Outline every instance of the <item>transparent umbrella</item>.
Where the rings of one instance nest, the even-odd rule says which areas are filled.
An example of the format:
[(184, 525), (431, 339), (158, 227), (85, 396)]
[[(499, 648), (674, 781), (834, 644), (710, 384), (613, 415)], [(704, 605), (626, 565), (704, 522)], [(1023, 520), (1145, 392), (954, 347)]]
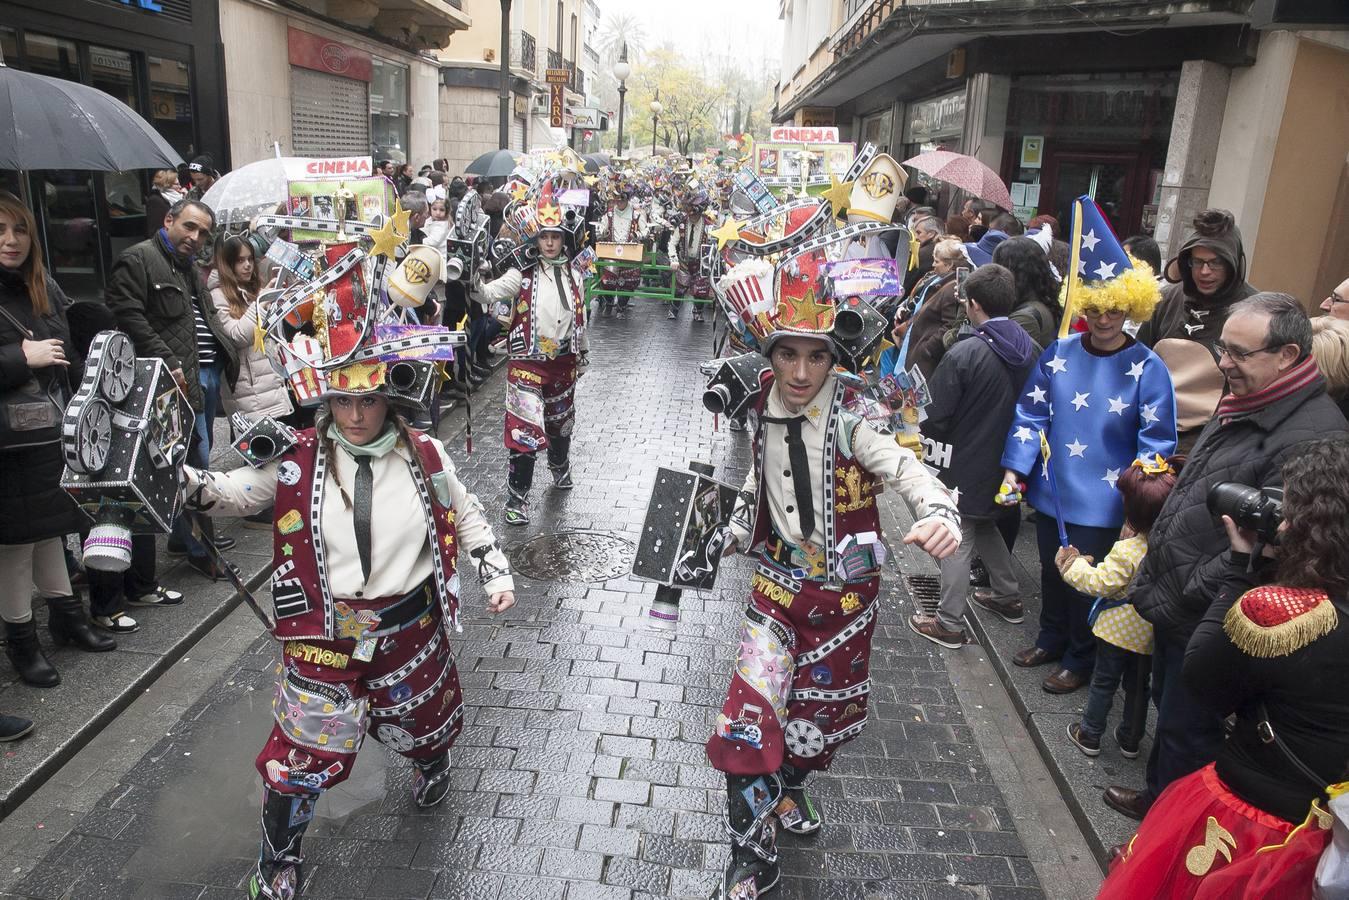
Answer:
[(296, 158), (277, 157), (260, 160), (231, 171), (220, 178), (201, 199), (215, 212), (218, 223), (226, 226), (244, 223), (256, 215), (273, 212), (277, 205), (287, 200), (287, 164)]

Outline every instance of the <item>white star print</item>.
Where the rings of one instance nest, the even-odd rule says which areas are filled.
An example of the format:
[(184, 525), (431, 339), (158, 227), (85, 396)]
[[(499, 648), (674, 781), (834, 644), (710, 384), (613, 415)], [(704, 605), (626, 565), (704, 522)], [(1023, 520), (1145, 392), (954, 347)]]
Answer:
[(1056, 357), (1046, 364), (1048, 368), (1052, 369), (1057, 375), (1066, 372), (1066, 365), (1067, 359)]
[(1026, 396), (1031, 399), (1035, 403), (1044, 403), (1047, 399), (1046, 393), (1042, 387), (1037, 386), (1030, 392)]
[(1122, 401), (1122, 397), (1118, 397), (1109, 399), (1110, 407), (1109, 412), (1122, 416), (1124, 411), (1131, 405)]
[(1080, 259), (1078, 265), (1078, 272), (1079, 276), (1086, 276), (1086, 259)]
[(1112, 488), (1116, 488), (1116, 483), (1121, 470), (1119, 468), (1111, 469), (1107, 468), (1105, 476), (1101, 480), (1110, 484)]
[(1143, 404), (1140, 413), (1142, 419), (1149, 424), (1157, 422), (1159, 418), (1156, 414), (1156, 405)]
[(1132, 365), (1128, 371), (1127, 374), (1132, 377), (1137, 381), (1140, 379), (1144, 368), (1144, 362), (1141, 359)]
[(1089, 252), (1093, 252), (1095, 247), (1101, 240), (1095, 236), (1093, 229), (1081, 238), (1083, 248)]
[(1118, 263), (1108, 263), (1102, 262), (1095, 271), (1094, 274), (1102, 280), (1107, 280), (1115, 276), (1115, 269)]
[(1013, 437), (1017, 439), (1023, 444), (1030, 440), (1034, 437), (1028, 427), (1024, 426), (1019, 426), (1014, 433)]
[(1075, 396), (1071, 404), (1079, 411), (1084, 407), (1089, 408), (1088, 400), (1090, 393), (1075, 392)]
[(1082, 444), (1076, 437), (1073, 443), (1065, 445), (1065, 449), (1069, 450), (1071, 457), (1083, 457), (1085, 450), (1088, 449), (1088, 445)]

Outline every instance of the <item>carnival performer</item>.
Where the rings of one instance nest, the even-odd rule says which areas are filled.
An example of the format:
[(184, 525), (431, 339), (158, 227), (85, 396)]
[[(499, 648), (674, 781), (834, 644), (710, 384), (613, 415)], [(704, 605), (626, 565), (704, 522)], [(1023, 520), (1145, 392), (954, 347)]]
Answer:
[[(608, 210), (600, 220), (597, 230), (597, 240), (616, 243), (638, 243), (643, 240), (649, 227), (644, 212), (631, 202), (634, 191), (630, 183), (623, 179), (614, 186), (613, 197)], [(613, 291), (634, 292), (641, 286), (642, 274), (640, 266), (603, 269), (601, 277), (601, 291)], [(625, 317), (630, 303), (630, 297), (618, 297), (615, 311), (615, 297), (601, 293), (599, 298), (601, 315), (612, 313), (619, 318)]]
[(775, 839), (778, 824), (795, 834), (811, 834), (820, 828), (821, 816), (805, 790), (808, 774), (827, 769), (837, 749), (861, 733), (867, 716), (868, 670), (884, 554), (876, 497), (886, 481), (916, 507), (918, 520), (903, 540), (940, 559), (955, 551), (961, 540), (958, 514), (949, 492), (911, 454), (846, 408), (854, 394), (833, 371), (841, 355), (832, 336), (833, 306), (816, 303), (811, 290), (802, 297), (780, 299), (773, 328), (760, 340), (772, 366), (751, 416), (754, 459), (729, 526), (734, 539), (726, 551), (739, 547), (758, 557), (729, 690), (706, 749), (712, 765), (726, 776), (731, 854), (722, 885), (723, 897), (756, 897), (772, 889), (780, 878)]
[(480, 296), (490, 303), (511, 302), (509, 313), (501, 318), (507, 330), (508, 365), (504, 441), (509, 452), (508, 497), (504, 515), (507, 524), (518, 526), (529, 523), (528, 502), (538, 450), (546, 450), (555, 489), (570, 490), (573, 486), (569, 454), (575, 415), (574, 396), (576, 381), (588, 368), (588, 344), (582, 279), (573, 271), (566, 250), (567, 230), (550, 185), (545, 185), (537, 202), (535, 224), (539, 258), (527, 268), (511, 267), (498, 279), (476, 286)]
[(491, 613), (501, 613), (514, 604), (512, 575), (476, 497), (463, 486), (441, 441), (410, 427), (383, 392), (386, 364), (359, 363), (334, 371), (314, 428), (299, 432), (296, 444), (266, 466), (222, 472), (185, 468), (187, 505), (210, 515), (247, 516), (275, 504), (273, 594), (283, 658), (273, 706), (275, 724), (255, 764), (264, 781), (261, 854), (250, 887), (250, 898), (299, 898), (303, 885), (301, 840), (320, 794), (348, 778), (366, 733), (411, 761), (414, 767), (413, 798), (424, 809), (442, 802), (449, 788), (450, 749), (463, 725), (463, 699), (449, 640), (457, 628), (460, 585), (458, 554), (461, 542), (472, 558)]
[(677, 265), (676, 282), (676, 299), (667, 302), (669, 320), (676, 319), (684, 297), (689, 296), (694, 300), (692, 318), (696, 322), (703, 322), (703, 305), (697, 301), (705, 301), (710, 297), (711, 289), (710, 279), (702, 271), (702, 247), (709, 237), (714, 224), (708, 212), (709, 199), (705, 190), (690, 187), (680, 205), (679, 220), (671, 236), (669, 250), (671, 261)]

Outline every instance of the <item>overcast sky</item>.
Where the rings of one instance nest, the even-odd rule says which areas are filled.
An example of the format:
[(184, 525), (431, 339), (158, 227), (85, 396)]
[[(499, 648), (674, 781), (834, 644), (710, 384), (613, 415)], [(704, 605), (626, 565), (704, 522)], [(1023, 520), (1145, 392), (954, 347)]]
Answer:
[(633, 15), (643, 23), (649, 46), (657, 46), (669, 39), (686, 58), (696, 59), (704, 52), (719, 56), (734, 52), (749, 65), (771, 68), (776, 77), (781, 48), (781, 23), (778, 18), (779, 0), (598, 0), (601, 11), (601, 28), (606, 19), (621, 12)]

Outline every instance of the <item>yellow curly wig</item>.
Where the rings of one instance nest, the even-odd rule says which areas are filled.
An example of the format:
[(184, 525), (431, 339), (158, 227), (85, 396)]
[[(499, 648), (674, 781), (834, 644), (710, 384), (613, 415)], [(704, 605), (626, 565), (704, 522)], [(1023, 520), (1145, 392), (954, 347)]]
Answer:
[[(1079, 315), (1085, 307), (1122, 311), (1135, 322), (1147, 321), (1161, 298), (1160, 287), (1155, 279), (1155, 274), (1147, 263), (1130, 256), (1132, 267), (1109, 281), (1090, 281), (1078, 278), (1072, 289), (1075, 313)], [(1066, 295), (1067, 285), (1065, 280), (1064, 291)]]

